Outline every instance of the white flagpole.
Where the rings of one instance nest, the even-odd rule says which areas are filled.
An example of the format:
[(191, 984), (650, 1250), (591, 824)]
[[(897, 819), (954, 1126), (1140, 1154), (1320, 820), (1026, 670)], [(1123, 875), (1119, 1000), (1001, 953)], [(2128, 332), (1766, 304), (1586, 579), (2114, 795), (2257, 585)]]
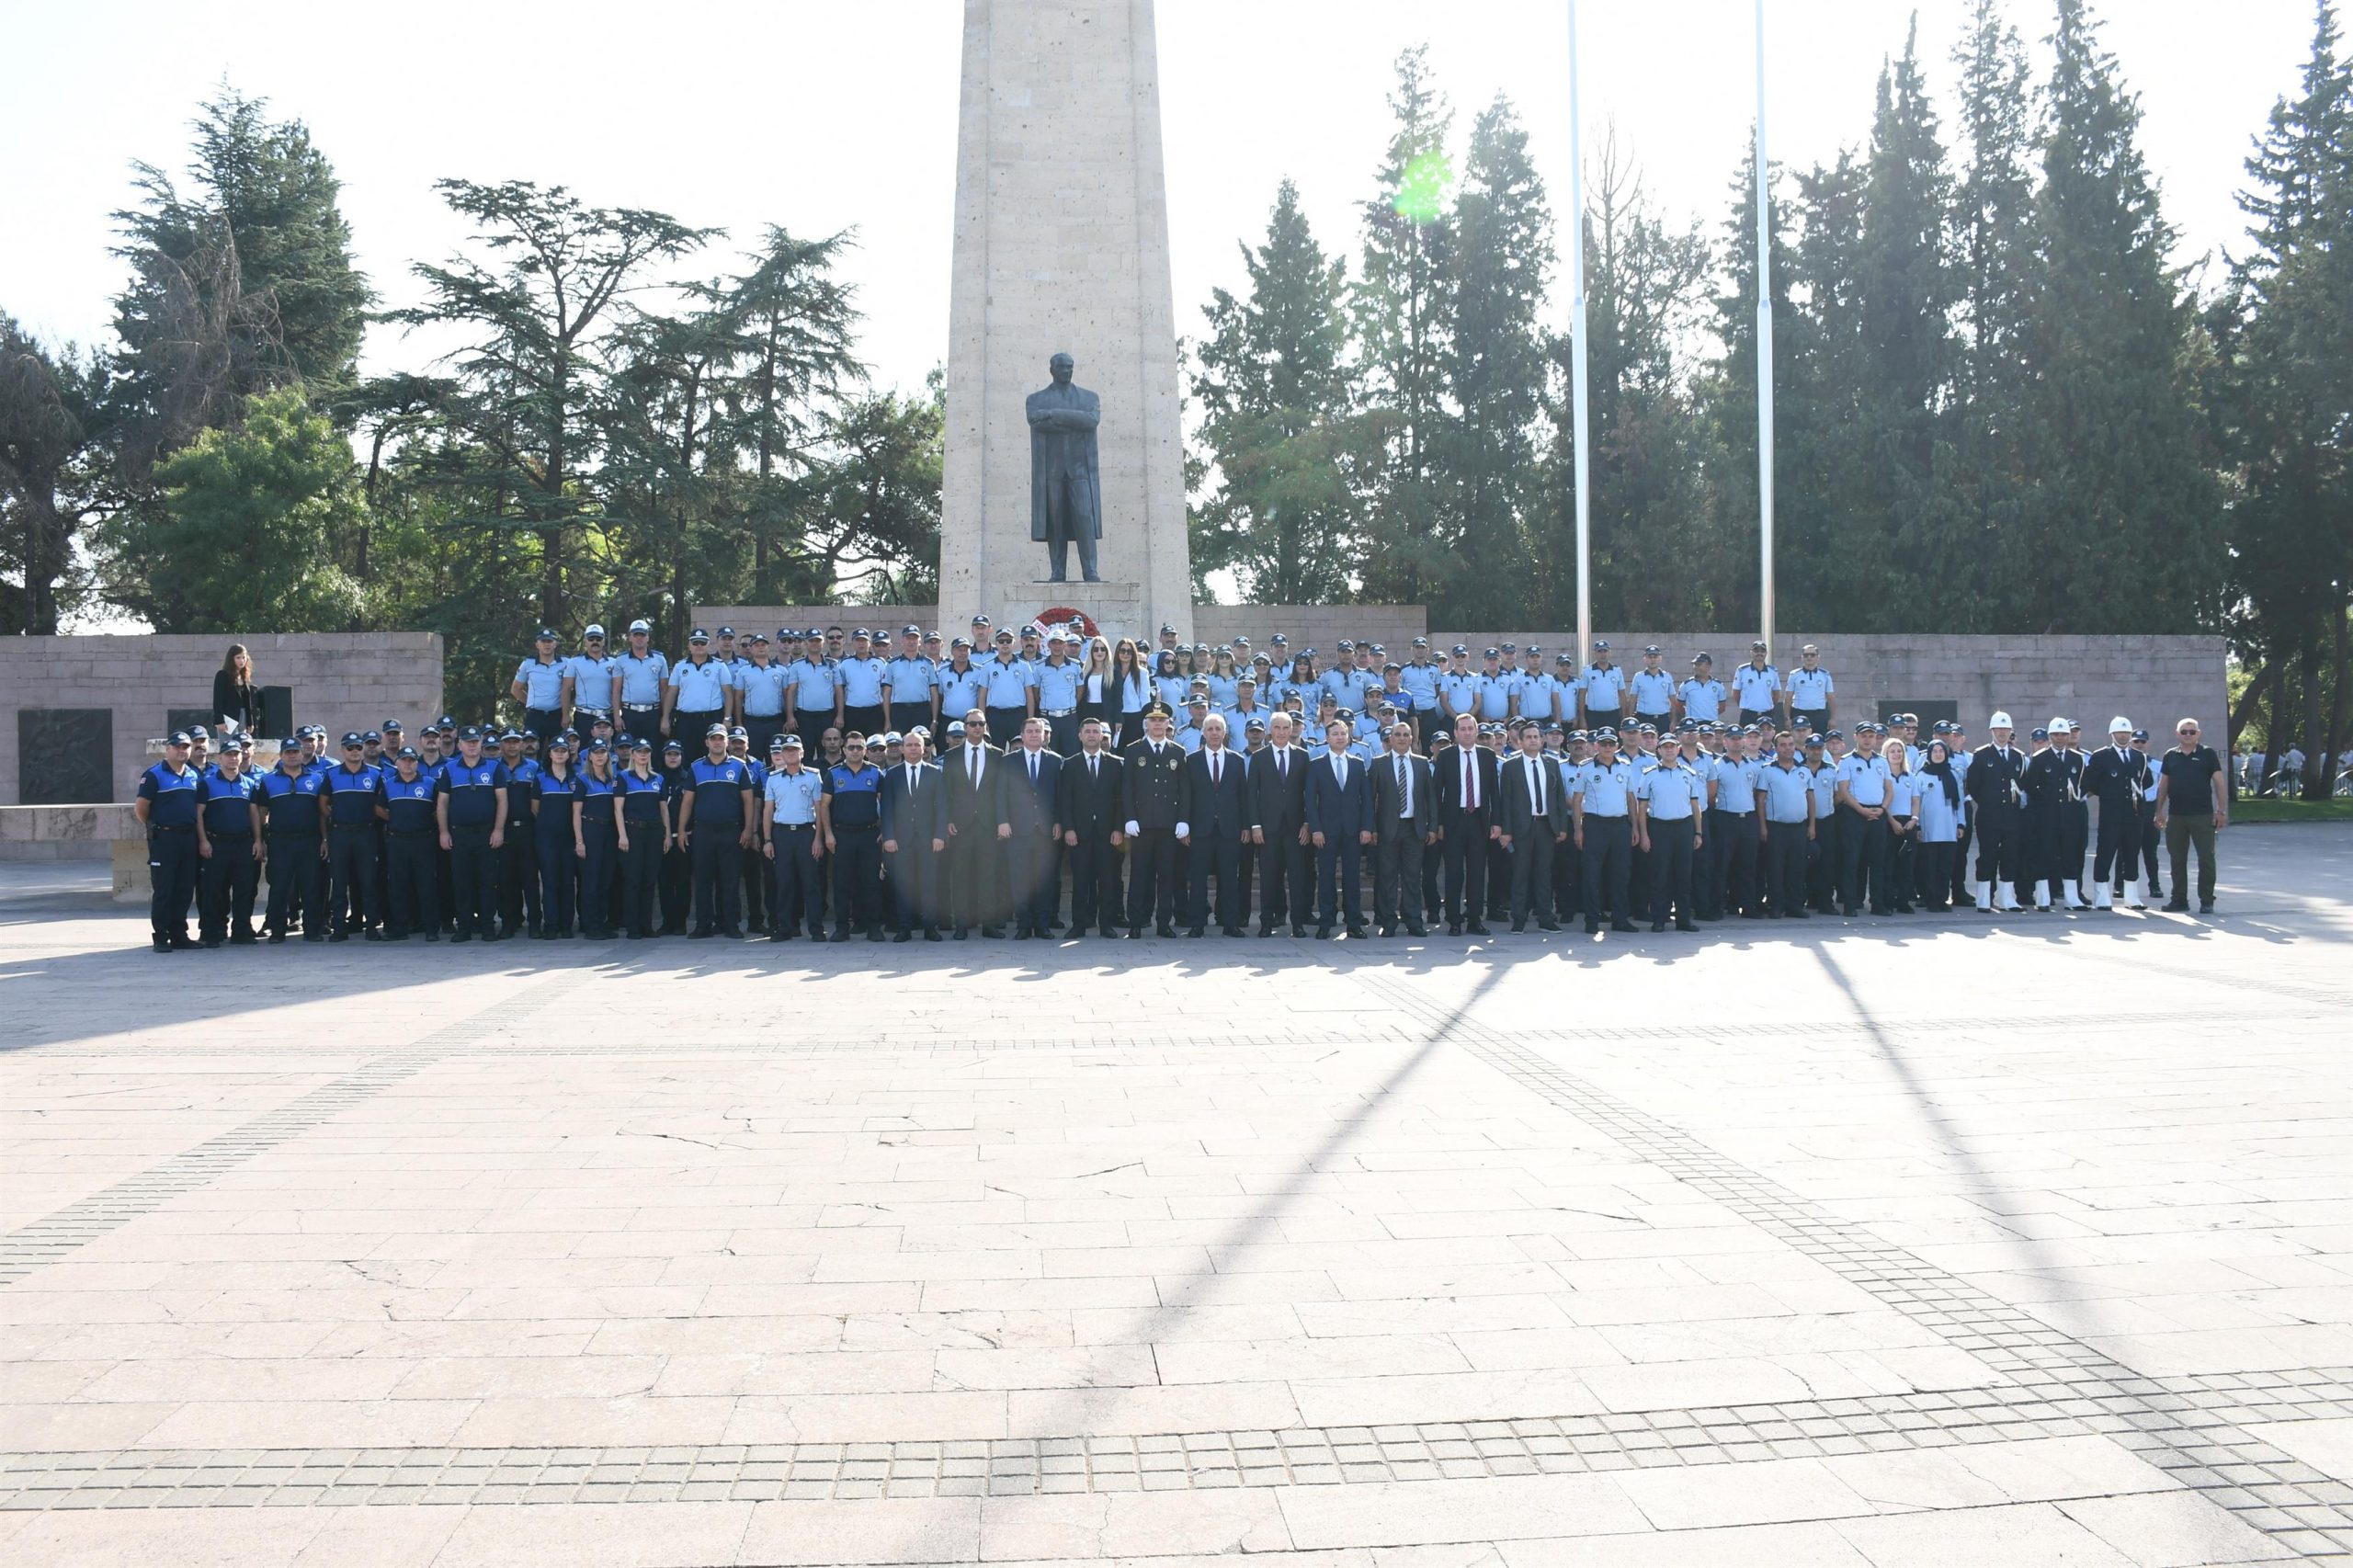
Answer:
[(1573, 316), (1573, 425), (1578, 609), (1578, 645), (1572, 651), (1578, 669), (1589, 659), (1593, 635), (1590, 582), (1589, 448), (1587, 402), (1587, 323), (1583, 241), (1585, 209), (1582, 186), (1581, 124), (1577, 45), (1576, 0), (1567, 0), (1569, 43), (1570, 175), (1572, 227), (1569, 244), (1569, 270)]
[(1760, 636), (1771, 649), (1775, 620), (1772, 325), (1769, 259), (1765, 42), (1765, 0), (1756, 0), (1756, 106), (1755, 159), (1758, 300), (1756, 306), (1758, 460), (1760, 514)]

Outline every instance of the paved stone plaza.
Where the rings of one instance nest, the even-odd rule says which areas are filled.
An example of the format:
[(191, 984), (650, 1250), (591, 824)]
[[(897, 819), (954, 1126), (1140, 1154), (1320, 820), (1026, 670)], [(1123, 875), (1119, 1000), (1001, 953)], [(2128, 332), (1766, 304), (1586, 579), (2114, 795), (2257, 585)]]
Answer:
[(93, 867), (9, 867), (0, 877), (6, 1007), (0, 1554), (14, 1564), (669, 1564), (1182, 1560), (1246, 1552), (1302, 1565), (2175, 1565), (2303, 1561), (2353, 1551), (2352, 833), (2245, 827), (2226, 834), (2222, 916), (1955, 917), (1715, 927), (1706, 937), (1308, 944), (1280, 940), (824, 948), (693, 943), (265, 949), (158, 958), (144, 949), (144, 911), (104, 903)]

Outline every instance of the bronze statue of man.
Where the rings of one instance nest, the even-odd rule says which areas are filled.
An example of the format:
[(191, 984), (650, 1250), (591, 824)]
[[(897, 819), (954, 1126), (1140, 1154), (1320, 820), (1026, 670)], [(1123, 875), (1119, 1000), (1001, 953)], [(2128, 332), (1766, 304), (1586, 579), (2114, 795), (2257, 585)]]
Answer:
[(1069, 545), (1076, 543), (1084, 582), (1099, 582), (1097, 546), (1101, 534), (1100, 493), (1097, 432), (1101, 415), (1097, 394), (1073, 384), (1074, 361), (1070, 354), (1058, 352), (1050, 360), (1051, 385), (1027, 396), (1025, 409), (1032, 437), (1032, 539), (1049, 544), (1051, 582), (1065, 582)]

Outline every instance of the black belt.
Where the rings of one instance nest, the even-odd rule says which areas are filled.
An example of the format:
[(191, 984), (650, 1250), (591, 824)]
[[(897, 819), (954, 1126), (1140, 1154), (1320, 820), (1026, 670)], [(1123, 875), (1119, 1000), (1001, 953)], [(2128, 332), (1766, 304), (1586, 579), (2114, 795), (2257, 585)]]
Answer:
[(1604, 813), (1589, 811), (1585, 813), (1586, 819), (1606, 822), (1620, 822), (1630, 820), (1628, 813)]
[(148, 826), (150, 834), (170, 834), (191, 833), (195, 830), (193, 824), (180, 826), (150, 823)]
[(438, 837), (438, 834), (432, 830), (403, 831), (396, 830), (390, 833), (389, 836), (394, 839), (404, 840), (428, 839)]
[(816, 824), (787, 824), (776, 823), (771, 824), (773, 831), (784, 833), (814, 832)]
[(836, 832), (861, 831), (878, 831), (881, 824), (878, 821), (870, 823), (835, 823), (834, 825)]
[(373, 822), (355, 823), (331, 822), (330, 826), (336, 831), (348, 831), (372, 829), (376, 825)]

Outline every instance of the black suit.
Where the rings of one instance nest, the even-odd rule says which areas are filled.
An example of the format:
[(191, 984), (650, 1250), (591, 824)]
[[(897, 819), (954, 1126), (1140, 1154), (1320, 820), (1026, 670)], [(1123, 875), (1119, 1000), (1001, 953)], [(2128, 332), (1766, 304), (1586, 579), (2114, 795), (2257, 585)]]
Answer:
[[(1005, 846), (997, 830), (1011, 826), (1010, 776), (1005, 755), (970, 738), (964, 746), (950, 753), (944, 764), (946, 785), (945, 820), (949, 832), (947, 857), (949, 889), (946, 902), (959, 933), (978, 923), (986, 930), (1001, 924), (1006, 913)], [(976, 752), (980, 755), (981, 778), (976, 789), (971, 775)]]
[(1017, 934), (1047, 934), (1057, 922), (1059, 908), (1060, 858), (1059, 813), (1061, 756), (1042, 747), (1034, 759), (1025, 747), (1007, 752), (1009, 817), (1014, 830), (1006, 858)]
[(1257, 847), (1261, 931), (1270, 931), (1287, 921), (1296, 928), (1303, 928), (1312, 911), (1311, 853), (1306, 839), (1306, 778), (1311, 764), (1303, 749), (1295, 746), (1278, 751), (1272, 746), (1253, 756), (1248, 774), (1252, 824), (1264, 839)]
[[(1515, 930), (1523, 927), (1533, 906), (1540, 924), (1554, 924), (1552, 882), (1561, 840), (1569, 831), (1571, 823), (1564, 776), (1551, 757), (1540, 755), (1532, 761), (1523, 753), (1506, 761), (1499, 769), (1500, 822), (1511, 843), (1510, 915)], [(1541, 803), (1537, 800), (1540, 778)]]
[(1438, 809), (1430, 760), (1409, 753), (1403, 757), (1407, 781), (1401, 791), (1398, 754), (1387, 752), (1367, 765), (1371, 779), (1375, 862), (1374, 923), (1387, 934), (1402, 921), (1412, 934), (1422, 935), (1422, 874), (1427, 841), (1436, 831)]
[(1074, 835), (1076, 843), (1068, 846), (1073, 889), (1072, 935), (1079, 935), (1093, 926), (1108, 936), (1123, 917), (1120, 886), (1121, 848), (1112, 841), (1115, 835), (1124, 835), (1120, 759), (1106, 750), (1090, 758), (1083, 753), (1065, 758), (1061, 772), (1057, 813), (1068, 838)]
[(1469, 752), (1476, 780), (1475, 808), (1465, 790), (1463, 750), (1453, 748), (1433, 765), (1443, 843), (1446, 910), (1449, 926), (1483, 923), (1487, 908), (1487, 851), (1490, 828), (1499, 824), (1497, 795), (1499, 785), (1496, 757), (1483, 747), (1473, 746)]
[(1121, 779), (1123, 822), (1136, 824), (1131, 836), (1128, 922), (1131, 934), (1140, 932), (1149, 917), (1164, 934), (1173, 929), (1176, 916), (1177, 845), (1174, 829), (1183, 818), (1183, 747), (1171, 739), (1156, 747), (1147, 739), (1127, 748)]
[(2112, 883), (2120, 892), (2124, 883), (2137, 880), (2139, 846), (2143, 836), (2142, 821), (2146, 812), (2145, 790), (2150, 781), (2150, 767), (2145, 755), (2110, 744), (2090, 754), (2084, 771), (2083, 791), (2099, 804), (2094, 877), (2095, 884)]
[(941, 917), (939, 892), (940, 855), (932, 848), (933, 840), (945, 837), (945, 780), (938, 765), (928, 763), (910, 767), (903, 762), (885, 770), (881, 802), (882, 840), (899, 846), (889, 854), (897, 932), (908, 935), (918, 921), (927, 932), (936, 931)]
[(1224, 931), (1237, 932), (1245, 917), (1241, 887), (1241, 862), (1250, 821), (1246, 760), (1241, 753), (1226, 750), (1216, 753), (1217, 766), (1213, 781), (1211, 752), (1206, 748), (1189, 756), (1184, 767), (1184, 819), (1189, 830), (1190, 926), (1203, 929), (1209, 920), (1209, 881), (1213, 872), (1218, 881), (1217, 923)]

